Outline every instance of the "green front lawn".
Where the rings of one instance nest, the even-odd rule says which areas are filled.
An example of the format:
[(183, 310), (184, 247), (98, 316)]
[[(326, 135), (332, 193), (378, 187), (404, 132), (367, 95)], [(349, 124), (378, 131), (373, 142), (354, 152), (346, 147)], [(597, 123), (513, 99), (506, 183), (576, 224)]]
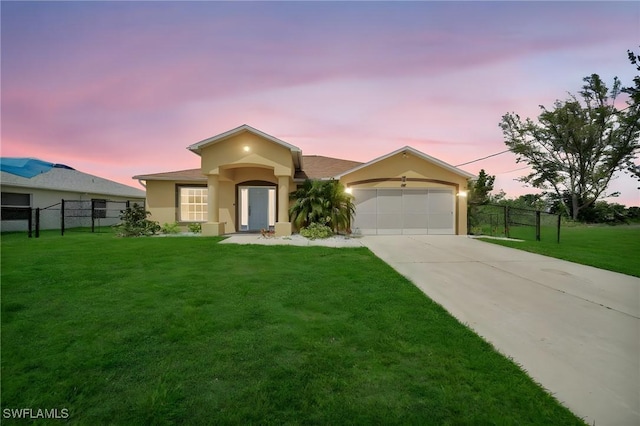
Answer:
[(220, 245), (217, 238), (148, 238), (120, 239), (108, 234), (69, 233), (65, 237), (46, 232), (41, 239), (27, 239), (24, 234), (2, 235), (2, 408), (69, 409), (69, 422), (79, 424), (465, 424), (583, 424), (523, 372), (365, 248), (337, 249), (317, 247)]
[(483, 239), (489, 242), (575, 262), (638, 277), (640, 277), (640, 225), (596, 225), (592, 226), (582, 225), (574, 226), (563, 226), (561, 230), (560, 243), (558, 244), (556, 239), (550, 238), (534, 241), (530, 240), (522, 242), (499, 240)]

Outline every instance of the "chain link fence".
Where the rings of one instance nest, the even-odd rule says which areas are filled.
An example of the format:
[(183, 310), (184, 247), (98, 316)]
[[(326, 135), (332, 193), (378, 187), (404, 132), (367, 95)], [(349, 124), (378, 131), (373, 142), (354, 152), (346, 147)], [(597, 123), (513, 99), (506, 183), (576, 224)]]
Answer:
[[(127, 200), (93, 200), (62, 200), (58, 203), (42, 208), (20, 207), (2, 207), (2, 217), (3, 229), (10, 229), (14, 231), (27, 231), (30, 238), (34, 234), (38, 238), (40, 230), (49, 229), (60, 229), (62, 236), (66, 232), (72, 231), (77, 232), (100, 232), (100, 228), (119, 224), (121, 212), (135, 203), (144, 207), (144, 202)], [(3, 226), (8, 223), (12, 226)]]
[(472, 235), (480, 235), (538, 241), (549, 240), (560, 241), (560, 226), (561, 222), (560, 215), (547, 213), (541, 211), (494, 204), (484, 204), (482, 205), (470, 205), (468, 213), (468, 232)]

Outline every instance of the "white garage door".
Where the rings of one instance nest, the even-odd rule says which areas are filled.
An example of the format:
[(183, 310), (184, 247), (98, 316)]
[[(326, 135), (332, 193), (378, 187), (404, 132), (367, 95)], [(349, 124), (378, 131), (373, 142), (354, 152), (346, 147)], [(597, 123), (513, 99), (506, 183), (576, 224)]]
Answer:
[(448, 189), (359, 189), (353, 191), (354, 201), (356, 208), (354, 222), (352, 229), (365, 235), (386, 234), (455, 234), (455, 200), (453, 191)]

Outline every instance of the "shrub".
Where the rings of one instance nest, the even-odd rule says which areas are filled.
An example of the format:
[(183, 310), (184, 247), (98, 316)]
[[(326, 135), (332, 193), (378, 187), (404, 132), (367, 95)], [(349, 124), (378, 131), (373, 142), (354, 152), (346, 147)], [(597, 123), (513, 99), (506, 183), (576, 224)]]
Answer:
[(176, 234), (180, 232), (180, 230), (178, 222), (176, 222), (169, 224), (170, 223), (165, 223), (162, 227), (161, 232), (165, 234)]
[(117, 235), (125, 237), (146, 236), (156, 234), (161, 228), (158, 222), (149, 220), (146, 217), (152, 213), (145, 210), (144, 207), (134, 203), (134, 204), (121, 212), (120, 217), (121, 222), (115, 226)]
[(351, 233), (351, 223), (355, 210), (352, 196), (346, 193), (344, 186), (339, 181), (333, 180), (326, 181), (316, 180), (306, 180), (303, 185), (290, 195), (290, 199), (295, 201), (289, 210), (290, 219), (299, 230), (316, 223), (328, 225), (335, 232)]
[(202, 231), (202, 227), (201, 223), (189, 223), (187, 227), (189, 231), (189, 232), (196, 233), (201, 233)]
[(329, 226), (314, 222), (305, 227), (300, 230), (300, 235), (313, 240), (318, 238), (321, 239), (332, 237), (333, 233), (332, 229)]

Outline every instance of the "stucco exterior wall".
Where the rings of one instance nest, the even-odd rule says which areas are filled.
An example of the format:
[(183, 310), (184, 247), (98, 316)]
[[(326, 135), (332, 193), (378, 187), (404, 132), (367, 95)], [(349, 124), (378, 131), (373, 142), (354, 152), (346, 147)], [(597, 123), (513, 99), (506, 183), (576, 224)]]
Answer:
[[(245, 132), (203, 148), (201, 154), (201, 166), (203, 174), (212, 174), (218, 176), (219, 223), (223, 224), (225, 233), (237, 232), (237, 185), (250, 184), (257, 182), (268, 183), (278, 186), (279, 181), (277, 176), (289, 176), (289, 191), (296, 190), (293, 181), (294, 166), (290, 149), (248, 132)], [(174, 223), (177, 219), (176, 185), (208, 185), (206, 180), (194, 182), (164, 180), (160, 181), (148, 180), (147, 185), (147, 208), (151, 213), (151, 219), (162, 223)]]
[[(177, 218), (176, 205), (176, 184), (180, 182), (170, 181), (146, 181), (147, 193), (146, 208), (151, 214), (149, 218), (162, 224), (175, 222)], [(184, 185), (193, 184), (193, 182), (187, 183), (185, 181)]]
[(293, 176), (294, 167), (290, 149), (282, 146), (248, 132), (244, 132), (217, 143), (203, 149), (201, 155), (201, 166), (203, 174), (220, 174), (220, 168), (231, 169), (246, 166), (260, 165), (272, 170), (272, 176), (279, 175)]
[(225, 223), (225, 233), (232, 233), (236, 232), (236, 193), (236, 187), (234, 182), (221, 182), (219, 187), (220, 191), (220, 222)]
[[(454, 183), (459, 185), (461, 190), (466, 187), (466, 179), (463, 177), (414, 155), (409, 154), (405, 159), (402, 153), (398, 154), (348, 174), (341, 178), (341, 183), (348, 184), (354, 182), (376, 178), (400, 178), (405, 175), (408, 178), (416, 178), (437, 180)], [(408, 188), (410, 182), (406, 182)]]
[[(415, 155), (399, 153), (341, 177), (340, 181), (345, 187), (360, 188), (400, 188), (403, 183), (405, 188), (449, 188), (454, 191), (457, 221), (456, 228), (459, 235), (467, 234), (467, 208), (466, 197), (457, 195), (467, 190), (467, 182), (466, 178)], [(402, 176), (406, 177), (405, 183), (401, 181)]]

